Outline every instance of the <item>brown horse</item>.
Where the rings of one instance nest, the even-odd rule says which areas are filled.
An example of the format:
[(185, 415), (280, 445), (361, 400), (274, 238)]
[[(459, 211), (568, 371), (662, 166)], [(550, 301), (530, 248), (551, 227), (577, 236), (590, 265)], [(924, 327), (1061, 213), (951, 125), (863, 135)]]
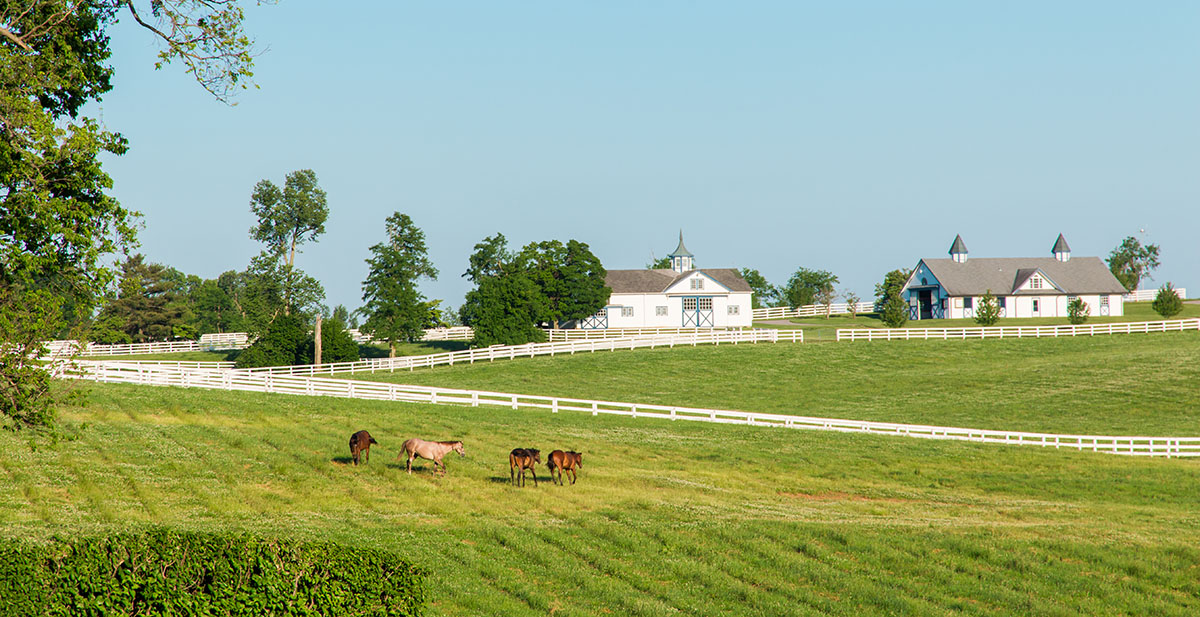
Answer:
[(552, 482), (554, 482), (554, 473), (557, 469), (558, 475), (557, 484), (563, 485), (562, 472), (565, 470), (569, 472), (573, 485), (576, 480), (576, 470), (582, 466), (582, 453), (570, 451), (564, 452), (560, 450), (555, 450), (549, 454), (547, 461), (547, 466), (550, 471)]
[[(530, 448), (518, 448), (511, 451), (509, 459), (510, 461), (510, 480), (514, 485), (525, 486), (525, 470), (527, 469), (532, 473), (536, 488), (538, 482), (534, 466), (541, 462), (539, 450)], [(515, 472), (520, 469), (520, 475), (517, 479)], [(519, 478), (519, 485), (517, 482)]]
[[(412, 460), (418, 456), (433, 461), (435, 466), (433, 471), (435, 472), (440, 465), (442, 473), (446, 475), (446, 468), (442, 459), (448, 452), (455, 451), (461, 456), (466, 456), (462, 441), (428, 441), (417, 438), (413, 438), (404, 442), (403, 447), (408, 457), (407, 464), (407, 473), (412, 474)], [(405, 455), (401, 454), (398, 458)]]
[(361, 430), (353, 434), (350, 438), (349, 444), (354, 464), (358, 466), (361, 454), (364, 463), (369, 461), (369, 450), (371, 445), (379, 443), (365, 430)]

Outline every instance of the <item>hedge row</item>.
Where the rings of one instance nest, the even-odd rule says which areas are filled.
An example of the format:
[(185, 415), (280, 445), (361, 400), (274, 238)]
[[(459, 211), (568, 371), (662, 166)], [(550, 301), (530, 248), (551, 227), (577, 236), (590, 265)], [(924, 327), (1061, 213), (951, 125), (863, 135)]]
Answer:
[(377, 549), (348, 547), (329, 543), (306, 543), (264, 539), (242, 534), (200, 534), (159, 529), (143, 533), (56, 541), (45, 546), (0, 539), (0, 616), (153, 615), (204, 616), (419, 616), (426, 601), (425, 572), (394, 555)]

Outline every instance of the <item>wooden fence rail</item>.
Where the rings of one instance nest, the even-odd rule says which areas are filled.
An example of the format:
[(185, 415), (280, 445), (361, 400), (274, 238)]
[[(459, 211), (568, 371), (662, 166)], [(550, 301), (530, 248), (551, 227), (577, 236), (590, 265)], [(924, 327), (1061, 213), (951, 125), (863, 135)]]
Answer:
[(743, 330), (734, 326), (726, 328), (621, 328), (599, 329), (546, 329), (549, 342), (555, 342), (585, 339), (630, 338), (649, 336), (678, 335), (687, 335), (699, 333), (738, 331)]
[(308, 375), (406, 370), (461, 363), (471, 363), (548, 355), (573, 354), (583, 352), (610, 351), (706, 344), (729, 344), (773, 342), (803, 342), (803, 333), (799, 330), (765, 330), (728, 330), (614, 339), (594, 339), (549, 343), (536, 343), (513, 346), (497, 346), (436, 354), (374, 359), (352, 362), (245, 369), (251, 373), (285, 375)]
[(71, 363), (66, 376), (100, 382), (216, 389), (222, 390), (396, 401), (451, 405), (496, 406), (514, 409), (541, 409), (556, 413), (565, 411), (659, 419), (876, 434), (1009, 445), (1029, 445), (1083, 451), (1140, 456), (1169, 457), (1200, 457), (1200, 437), (1166, 437), (1079, 435), (1007, 431), (890, 423), (735, 411), (467, 390), (225, 370), (220, 371), (159, 365), (140, 366), (100, 361)]
[(983, 327), (967, 328), (936, 328), (848, 329), (838, 329), (836, 335), (837, 341), (912, 340), (957, 340), (991, 338), (1030, 338), (1084, 336), (1116, 334), (1200, 330), (1200, 319), (1186, 319), (1165, 321), (1076, 325)]

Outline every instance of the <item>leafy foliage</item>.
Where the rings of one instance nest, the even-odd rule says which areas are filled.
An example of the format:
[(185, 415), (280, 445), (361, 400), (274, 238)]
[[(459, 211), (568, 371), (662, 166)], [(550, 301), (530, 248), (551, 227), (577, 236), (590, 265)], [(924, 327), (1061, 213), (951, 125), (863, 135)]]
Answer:
[(0, 615), (131, 615), (254, 616), (268, 614), (281, 617), (328, 615), (396, 616), (420, 615), (427, 600), (424, 571), (389, 552), (324, 543), (272, 540), (234, 533), (210, 534), (153, 529), (141, 534), (124, 534), (99, 538), (74, 538), (40, 546), (10, 540), (0, 543)]
[(826, 290), (832, 293), (833, 286), (839, 282), (837, 277), (828, 271), (820, 270), (810, 270), (801, 266), (792, 276), (781, 292), (782, 297), (788, 306), (795, 308), (806, 305), (814, 304), (818, 294)]
[(298, 315), (278, 315), (264, 334), (237, 356), (235, 363), (238, 368), (247, 368), (267, 366), (282, 366), (308, 363), (307, 350), (308, 332)]
[(251, 271), (276, 283), (280, 292), (284, 313), (292, 310), (311, 311), (324, 297), (324, 292), (318, 282), (295, 267), (295, 257), (298, 246), (314, 241), (326, 231), (324, 225), (329, 213), (326, 193), (319, 187), (316, 175), (311, 169), (289, 172), (282, 190), (269, 180), (262, 180), (256, 185), (251, 198), (251, 210), (259, 219), (258, 224), (250, 229), (251, 237), (265, 244), (267, 249), (252, 261)]
[(370, 269), (367, 278), (362, 284), (364, 305), (361, 310), (366, 319), (361, 329), (376, 339), (388, 342), (391, 356), (395, 356), (396, 344), (403, 341), (412, 342), (420, 339), (425, 328), (430, 326), (429, 304), (416, 286), (421, 278), (437, 279), (438, 272), (427, 254), (424, 235), (408, 215), (396, 212), (385, 221), (387, 240), (371, 247), (372, 256), (366, 261)]
[(122, 265), (117, 297), (103, 307), (100, 318), (121, 324), (120, 329), (135, 343), (168, 340), (173, 337), (175, 328), (186, 321), (186, 309), (170, 280), (168, 268), (160, 264), (146, 264), (143, 255), (138, 254), (129, 257)]
[(777, 306), (780, 301), (781, 294), (781, 290), (777, 287), (769, 283), (761, 273), (755, 269), (744, 268), (739, 271), (743, 278), (752, 289), (752, 308), (761, 308)]
[(1183, 303), (1177, 291), (1173, 286), (1171, 282), (1167, 282), (1164, 286), (1160, 288), (1154, 300), (1151, 305), (1155, 312), (1163, 317), (1168, 319), (1180, 313), (1183, 309)]
[(889, 327), (896, 328), (903, 327), (907, 322), (909, 318), (909, 307), (899, 292), (892, 292), (886, 299), (883, 304), (880, 313), (880, 317), (882, 322)]
[(1133, 291), (1137, 289), (1142, 279), (1151, 279), (1150, 272), (1159, 266), (1159, 246), (1151, 244), (1144, 246), (1134, 237), (1130, 236), (1124, 239), (1110, 254), (1107, 260), (1110, 270), (1128, 291)]
[(856, 293), (846, 291), (842, 293), (843, 300), (847, 305), (847, 310), (852, 320), (855, 319), (858, 312), (858, 305), (861, 301), (861, 299)]
[(463, 275), (476, 283), (477, 287), (467, 294), (459, 313), (462, 323), (475, 329), (474, 345), (517, 344), (544, 340), (545, 334), (538, 326), (543, 323), (557, 324), (562, 320), (579, 319), (595, 313), (605, 305), (612, 291), (604, 285), (605, 270), (586, 244), (572, 240), (565, 245), (557, 241), (530, 243), (519, 253), (510, 252), (504, 235), (498, 233), (477, 244), (469, 260), (469, 268)]
[(590, 250), (587, 244), (572, 240), (563, 245), (559, 240), (530, 243), (517, 255), (515, 267), (525, 273), (546, 299), (547, 311), (544, 318), (556, 328), (564, 321), (584, 318), (595, 313), (606, 305), (612, 291), (605, 284), (606, 272), (599, 260)]
[(875, 303), (881, 307), (893, 293), (899, 295), (903, 287), (911, 273), (911, 270), (905, 269), (896, 269), (887, 273), (883, 282), (875, 285)]
[(1090, 313), (1090, 308), (1080, 297), (1075, 297), (1069, 301), (1067, 306), (1069, 323), (1075, 325), (1079, 325), (1086, 322)]
[[(348, 332), (344, 321), (335, 317), (330, 317), (322, 321), (321, 333), (322, 349), (322, 363), (354, 362), (360, 359), (359, 348)], [(315, 363), (315, 336), (307, 341), (304, 348), (303, 358), (300, 363), (307, 364)]]
[(975, 312), (974, 322), (982, 326), (992, 326), (996, 324), (1000, 317), (1000, 310), (998, 302), (996, 298), (992, 293), (989, 288), (980, 300), (979, 304)]
[(664, 257), (656, 259), (652, 257), (650, 262), (646, 263), (646, 269), (672, 269), (671, 258), (669, 257)]

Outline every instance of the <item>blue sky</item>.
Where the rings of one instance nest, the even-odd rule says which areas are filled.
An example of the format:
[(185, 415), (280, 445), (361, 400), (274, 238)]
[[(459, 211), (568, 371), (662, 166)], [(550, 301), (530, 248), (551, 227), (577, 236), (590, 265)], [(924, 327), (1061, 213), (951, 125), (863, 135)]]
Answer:
[(233, 108), (215, 102), (174, 65), (154, 72), (155, 40), (127, 23), (113, 31), (115, 88), (93, 112), (131, 141), (130, 153), (106, 162), (118, 200), (145, 215), (141, 250), (150, 259), (208, 278), (245, 267), (260, 248), (250, 237), (249, 195), (260, 178), (281, 184), (289, 171), (311, 167), (329, 196), (328, 232), (296, 258), (298, 265), (324, 283), (328, 304), (358, 308), (370, 246), (383, 240), (383, 221), (394, 211), (407, 212), (422, 229), (441, 277), (422, 286), (427, 295), (457, 307), (469, 286), (461, 276), (475, 242), (500, 231), (517, 247), (533, 240), (573, 238), (588, 243), (608, 269), (637, 268), (673, 249), (680, 228), (700, 267), (751, 267), (780, 284), (799, 266), (833, 271), (846, 289), (866, 298), (888, 270), (944, 255), (958, 232), (974, 256), (1045, 256), (1061, 231), (1077, 256), (1104, 256), (1129, 234), (1162, 247), (1162, 264), (1151, 285), (1200, 286), (1200, 3), (1016, 2), (1000, 5), (954, 2), (363, 2), (336, 8), (328, 2), (285, 0), (275, 6), (249, 7), (247, 28), (265, 51), (256, 62), (257, 89), (242, 93)]

